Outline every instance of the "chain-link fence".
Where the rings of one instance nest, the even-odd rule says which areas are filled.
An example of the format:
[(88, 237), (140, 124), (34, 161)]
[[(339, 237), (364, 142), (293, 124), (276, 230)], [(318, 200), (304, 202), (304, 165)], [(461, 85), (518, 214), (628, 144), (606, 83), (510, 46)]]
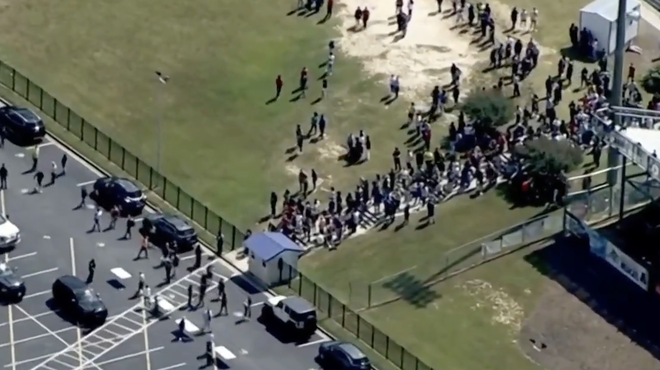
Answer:
[(4, 85), (37, 107), (45, 114), (74, 135), (82, 142), (101, 154), (160, 197), (214, 236), (221, 232), (225, 235), (223, 250), (232, 250), (241, 246), (244, 239), (244, 233), (232, 224), (225, 220), (146, 163), (88, 122), (10, 66), (0, 61), (0, 83)]
[(283, 272), (284, 280), (289, 288), (296, 294), (306, 299), (317, 307), (317, 315), (319, 320), (330, 318), (347, 330), (396, 366), (404, 370), (432, 370), (432, 368), (419, 359), (408, 350), (396, 342), (348, 306), (341, 302), (313, 281), (300, 273), (294, 268), (284, 263)]

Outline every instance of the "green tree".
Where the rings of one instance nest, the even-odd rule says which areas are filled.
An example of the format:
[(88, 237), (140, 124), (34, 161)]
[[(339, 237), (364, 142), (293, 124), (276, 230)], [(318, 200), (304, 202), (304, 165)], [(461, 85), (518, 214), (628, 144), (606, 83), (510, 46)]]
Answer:
[(475, 125), (478, 129), (482, 129), (488, 131), (504, 125), (510, 122), (514, 117), (515, 109), (513, 100), (506, 96), (501, 91), (494, 89), (485, 89), (477, 88), (470, 93), (464, 101), (462, 111), (469, 117), (475, 121)]
[[(553, 203), (555, 194), (562, 196), (566, 194), (568, 184), (566, 174), (580, 166), (583, 161), (583, 151), (569, 140), (556, 140), (542, 137), (537, 139), (527, 141), (524, 145), (516, 147), (515, 153), (523, 159), (523, 174), (519, 180), (531, 182), (529, 194), (524, 194), (524, 202), (541, 203)], [(519, 187), (514, 184), (514, 188), (519, 189)]]
[(660, 66), (656, 65), (647, 71), (642, 78), (641, 83), (642, 87), (647, 93), (654, 94), (660, 94)]

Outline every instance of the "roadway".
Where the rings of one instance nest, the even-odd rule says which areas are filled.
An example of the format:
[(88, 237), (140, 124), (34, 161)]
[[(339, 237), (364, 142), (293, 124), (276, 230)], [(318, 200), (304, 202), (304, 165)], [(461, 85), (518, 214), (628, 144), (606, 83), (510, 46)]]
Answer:
[[(92, 203), (79, 209), (81, 186), (89, 187), (102, 174), (55, 141), (47, 139), (39, 147), (39, 169), (50, 179), (51, 163), (55, 162), (61, 171), (60, 160), (66, 152), (69, 159), (65, 173), (37, 194), (31, 190), (35, 188), (34, 173), (27, 172), (31, 165), (30, 149), (22, 148), (9, 143), (0, 152), (0, 160), (9, 170), (8, 189), (0, 192), (0, 208), (21, 230), (22, 241), (17, 248), (1, 257), (24, 278), (28, 290), (21, 304), (0, 307), (0, 369), (22, 370), (35, 369), (55, 370), (90, 369), (118, 370), (126, 368), (156, 370), (199, 367), (205, 362), (197, 357), (203, 352), (207, 336), (196, 334), (197, 329), (203, 327), (202, 309), (186, 309), (186, 291), (188, 284), (197, 287), (202, 270), (188, 271), (194, 260), (191, 253), (182, 255), (182, 263), (172, 284), (164, 285), (164, 271), (158, 268), (160, 252), (154, 249), (147, 259), (133, 260), (138, 251), (139, 239), (123, 240), (125, 224), (121, 219), (116, 229), (91, 232), (95, 207)], [(213, 318), (211, 325), (219, 361), (215, 366), (249, 370), (265, 369), (317, 369), (314, 359), (319, 344), (330, 339), (320, 332), (307, 343), (290, 343), (258, 322), (259, 310), (269, 294), (250, 286), (240, 272), (224, 261), (208, 253), (202, 264), (213, 266), (214, 280), (225, 280), (230, 315)], [(96, 272), (91, 286), (100, 294), (107, 306), (110, 316), (105, 325), (91, 333), (86, 333), (74, 326), (51, 302), (51, 284), (59, 275), (72, 274), (86, 280), (88, 273), (88, 263), (92, 259), (96, 261)], [(141, 299), (130, 299), (136, 293), (138, 272), (143, 272), (154, 293), (161, 290), (165, 303), (177, 308), (167, 319), (158, 320), (143, 310)], [(176, 320), (185, 319), (189, 334), (186, 341), (173, 342)], [(251, 296), (254, 308), (253, 320), (241, 321), (242, 305), (247, 295)], [(205, 305), (217, 312), (219, 305), (211, 300), (217, 295), (213, 290)], [(109, 223), (109, 215), (104, 211), (102, 226), (104, 230)]]

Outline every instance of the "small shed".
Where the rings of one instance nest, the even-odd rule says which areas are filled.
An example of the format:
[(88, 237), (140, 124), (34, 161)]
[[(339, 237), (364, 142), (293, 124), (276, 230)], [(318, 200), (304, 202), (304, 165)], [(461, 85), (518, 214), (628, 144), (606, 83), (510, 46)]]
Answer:
[(300, 257), (304, 252), (303, 248), (283, 234), (279, 232), (262, 232), (250, 236), (244, 243), (248, 253), (248, 266), (249, 272), (269, 286), (275, 284), (283, 283), (297, 276), (297, 264)]
[[(580, 30), (587, 29), (598, 42), (597, 51), (604, 51), (607, 56), (615, 52), (616, 46), (616, 40), (618, 13), (618, 0), (595, 0), (581, 9), (579, 21), (580, 25)], [(638, 36), (641, 16), (641, 6), (638, 0), (627, 0), (626, 18), (625, 25), (625, 38), (627, 46), (630, 46), (632, 40)]]

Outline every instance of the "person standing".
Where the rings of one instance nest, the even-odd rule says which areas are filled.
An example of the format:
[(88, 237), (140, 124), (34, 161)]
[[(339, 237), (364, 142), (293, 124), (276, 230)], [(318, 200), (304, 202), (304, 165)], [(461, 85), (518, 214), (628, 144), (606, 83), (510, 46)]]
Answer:
[(111, 219), (108, 229), (111, 230), (115, 229), (120, 213), (118, 206), (114, 205), (110, 211)]
[(165, 270), (165, 274), (166, 274), (165, 278), (165, 282), (166, 284), (170, 284), (171, 283), (172, 271), (172, 261), (170, 255), (162, 257), (162, 264)]
[(55, 161), (52, 161), (51, 165), (50, 184), (51, 185), (55, 184), (55, 181), (57, 177), (57, 165)]
[(189, 284), (187, 290), (187, 307), (188, 309), (192, 309), (193, 307), (192, 301), (193, 297), (193, 285), (191, 284)]
[(283, 85), (283, 81), (281, 75), (278, 75), (275, 81), (276, 91), (276, 93), (275, 100), (279, 99), (280, 96), (282, 91)]
[(0, 166), (0, 189), (5, 190), (7, 189), (7, 183), (8, 171), (4, 163)]
[(38, 165), (39, 151), (39, 146), (35, 146), (33, 150), (32, 151), (32, 166), (30, 172), (32, 172), (36, 170)]
[(202, 334), (208, 333), (211, 331), (211, 327), (212, 313), (211, 309), (206, 309), (203, 315), (203, 319), (204, 325), (202, 329)]
[(362, 21), (363, 29), (366, 29), (367, 27), (370, 16), (370, 12), (367, 7), (365, 7), (361, 14), (362, 16)]
[(68, 161), (68, 157), (66, 153), (64, 153), (61, 158), (60, 162), (62, 169), (61, 173), (63, 177), (66, 173), (66, 168)]
[[(223, 250), (224, 242), (224, 234), (220, 231), (218, 231), (218, 233), (216, 237), (216, 243), (217, 251), (219, 252)], [(201, 248), (200, 251), (201, 253)]]
[(88, 276), (86, 282), (87, 284), (91, 284), (93, 281), (95, 274), (96, 264), (94, 259), (91, 259), (88, 264)]
[(244, 305), (244, 309), (243, 316), (244, 320), (250, 320), (251, 316), (251, 307), (252, 303), (251, 296), (248, 295), (243, 305)]
[(195, 261), (192, 268), (193, 270), (198, 268), (201, 266), (202, 254), (202, 250), (200, 244), (197, 244), (194, 251)]

